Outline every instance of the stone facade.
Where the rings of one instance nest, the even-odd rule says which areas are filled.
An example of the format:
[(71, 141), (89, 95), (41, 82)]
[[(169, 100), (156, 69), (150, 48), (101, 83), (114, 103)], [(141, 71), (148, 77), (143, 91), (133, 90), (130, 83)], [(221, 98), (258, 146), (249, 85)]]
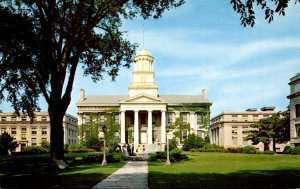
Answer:
[[(49, 117), (48, 112), (35, 112), (35, 117), (32, 123), (29, 117), (25, 115), (21, 115), (19, 118), (15, 113), (9, 112), (0, 112), (0, 129), (1, 133), (7, 132), (14, 137), (15, 141), (17, 141), (19, 145), (15, 151), (20, 151), (27, 146), (39, 146), (43, 140), (50, 142), (50, 121)], [(78, 139), (77, 118), (73, 116), (66, 114), (63, 119), (64, 137), (64, 144), (72, 145), (77, 144)]]
[[(260, 151), (264, 151), (264, 146), (261, 142), (257, 145), (252, 145), (251, 141), (245, 139), (248, 135), (247, 131), (251, 129), (250, 125), (257, 122), (261, 119), (269, 117), (278, 112), (276, 112), (274, 107), (265, 107), (258, 111), (255, 108), (240, 112), (223, 112), (216, 116), (211, 119), (210, 132), (210, 139), (212, 144), (215, 144), (226, 148), (231, 147), (238, 147), (253, 146)], [(276, 144), (276, 151), (282, 151), (287, 144)], [(272, 142), (270, 145), (270, 150), (272, 150)]]
[[(99, 133), (101, 125), (105, 124), (105, 115), (110, 111), (113, 115), (114, 124), (118, 124), (119, 128), (116, 133), (116, 137), (120, 137), (120, 144), (133, 144), (137, 145), (142, 144), (147, 146), (147, 151), (153, 151), (161, 149), (166, 142), (166, 134), (168, 126), (175, 122), (176, 118), (181, 117), (185, 123), (189, 123), (190, 128), (184, 131), (183, 137), (190, 133), (195, 133), (202, 137), (208, 130), (209, 126), (210, 106), (213, 104), (208, 100), (206, 90), (202, 90), (202, 93), (198, 95), (159, 95), (158, 90), (158, 86), (155, 82), (155, 74), (153, 68), (153, 58), (147, 50), (143, 49), (138, 52), (135, 58), (132, 83), (129, 84), (129, 91), (128, 95), (98, 96), (86, 96), (84, 89), (80, 90), (80, 98), (77, 104), (79, 125), (84, 133), (90, 122), (92, 117), (93, 123), (97, 122)], [(85, 137), (83, 133), (82, 140)], [(90, 132), (86, 131), (87, 135)]]
[(289, 107), (290, 109), (290, 142), (291, 146), (300, 146), (300, 75), (298, 72), (295, 76), (290, 79), (290, 84), (289, 82), (290, 88), (290, 95), (286, 98), (290, 99)]

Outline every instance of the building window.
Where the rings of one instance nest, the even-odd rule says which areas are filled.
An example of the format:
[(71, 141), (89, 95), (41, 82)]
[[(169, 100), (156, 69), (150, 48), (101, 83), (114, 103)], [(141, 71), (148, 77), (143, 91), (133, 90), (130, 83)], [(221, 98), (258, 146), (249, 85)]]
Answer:
[(42, 128), (42, 135), (46, 135), (47, 133), (47, 128)]
[(26, 128), (22, 128), (21, 131), (21, 138), (22, 140), (26, 140), (27, 130)]
[(86, 138), (90, 137), (90, 131), (84, 131), (84, 137)]
[(16, 116), (12, 116), (14, 117), (11, 117), (11, 121), (16, 121)]
[(295, 105), (295, 109), (296, 117), (300, 117), (300, 104), (296, 104), (298, 105)]
[(253, 120), (255, 121), (259, 120), (259, 116), (257, 115), (253, 115)]
[(202, 123), (202, 118), (200, 113), (198, 113), (197, 116), (197, 125), (203, 124)]
[(296, 129), (296, 137), (300, 137), (300, 124), (297, 124), (295, 125)]
[(200, 130), (197, 130), (197, 137), (202, 138), (204, 137), (204, 132)]
[(297, 83), (294, 87), (294, 92), (296, 92), (300, 91), (300, 83)]
[(105, 116), (106, 115), (102, 114), (100, 116), (100, 123), (103, 123), (101, 124), (105, 123)]
[(232, 126), (232, 135), (237, 135), (238, 133), (238, 127), (234, 126), (233, 128)]
[(115, 124), (119, 124), (119, 114), (115, 114), (114, 117)]
[(1, 128), (1, 133), (2, 135), (5, 131), (6, 133), (6, 128)]
[(1, 117), (1, 121), (6, 121), (6, 117)]
[(187, 139), (187, 134), (188, 136), (187, 132), (188, 134), (187, 130), (182, 130), (182, 138), (183, 140)]
[(31, 131), (32, 135), (36, 135), (37, 133), (37, 129), (36, 128), (32, 128)]
[(26, 116), (22, 116), (21, 119), (22, 122), (28, 121), (27, 120)]
[(32, 146), (36, 146), (37, 144), (37, 138), (31, 138), (31, 144)]
[(16, 128), (11, 128), (11, 133), (12, 135), (16, 135), (17, 133)]
[(182, 121), (183, 123), (187, 123), (187, 113), (182, 113)]
[(42, 116), (42, 122), (46, 122), (47, 121), (47, 117), (46, 116)]
[(167, 119), (169, 125), (170, 124), (172, 123), (172, 116), (173, 114), (172, 113), (168, 113), (168, 118), (167, 116), (168, 121)]

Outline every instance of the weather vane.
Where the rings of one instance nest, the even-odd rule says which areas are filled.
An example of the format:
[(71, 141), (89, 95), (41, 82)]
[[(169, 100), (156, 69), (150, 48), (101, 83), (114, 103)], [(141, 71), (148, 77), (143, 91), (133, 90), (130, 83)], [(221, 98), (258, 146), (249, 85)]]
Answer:
[(143, 49), (144, 47), (144, 31), (145, 33), (144, 28), (144, 23), (142, 29), (142, 33), (143, 45)]

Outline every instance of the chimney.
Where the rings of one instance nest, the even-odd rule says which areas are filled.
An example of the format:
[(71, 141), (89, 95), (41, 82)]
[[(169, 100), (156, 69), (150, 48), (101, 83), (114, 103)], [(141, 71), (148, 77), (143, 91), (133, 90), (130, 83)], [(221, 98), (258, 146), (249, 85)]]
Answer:
[(261, 111), (274, 111), (275, 109), (275, 107), (265, 107), (261, 108)]
[(250, 112), (256, 112), (257, 110), (257, 108), (249, 108), (245, 111)]
[(84, 89), (80, 89), (80, 101), (84, 101), (85, 99), (85, 90)]
[(208, 90), (204, 89), (202, 91), (202, 97), (203, 99), (207, 99), (207, 91)]

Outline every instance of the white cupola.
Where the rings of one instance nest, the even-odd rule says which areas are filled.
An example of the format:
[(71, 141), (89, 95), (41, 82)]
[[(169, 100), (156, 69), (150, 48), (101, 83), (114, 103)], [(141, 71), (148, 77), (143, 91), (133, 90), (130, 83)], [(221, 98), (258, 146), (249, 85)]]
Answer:
[(129, 97), (135, 96), (141, 94), (145, 94), (157, 97), (158, 93), (158, 87), (154, 80), (155, 74), (153, 70), (153, 62), (154, 58), (150, 55), (149, 51), (145, 49), (141, 49), (137, 54), (135, 57), (134, 62), (133, 80), (131, 84), (129, 86)]

